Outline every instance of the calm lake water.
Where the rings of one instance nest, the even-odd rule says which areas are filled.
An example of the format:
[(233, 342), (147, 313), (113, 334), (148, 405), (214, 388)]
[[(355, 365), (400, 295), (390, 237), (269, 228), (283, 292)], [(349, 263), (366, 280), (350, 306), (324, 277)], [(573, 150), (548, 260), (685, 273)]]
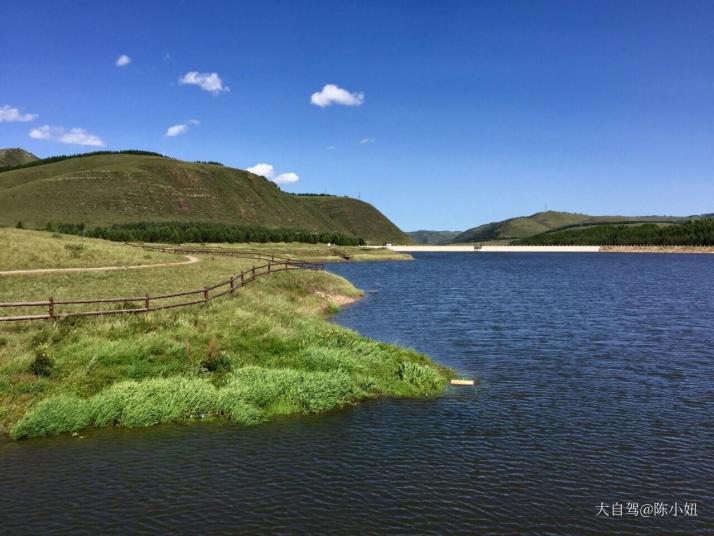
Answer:
[[(230, 425), (164, 426), (142, 431), (109, 430), (85, 432), (84, 439), (67, 437), (0, 444), (0, 533), (119, 533), (224, 534), (247, 533), (412, 534), (714, 534), (714, 257), (690, 255), (570, 254), (420, 254), (415, 262), (334, 265), (329, 268), (369, 292), (366, 299), (337, 315), (336, 321), (371, 337), (416, 348), (480, 383), (476, 388), (451, 388), (440, 398), (421, 400), (380, 400), (324, 416), (290, 419), (248, 429)], [(665, 516), (645, 518), (627, 512), (627, 503), (637, 503), (640, 515), (653, 503), (668, 503)], [(696, 503), (696, 517), (683, 515), (684, 502)], [(623, 504), (622, 516), (612, 516), (612, 504)], [(596, 515), (603, 504), (610, 516)]]

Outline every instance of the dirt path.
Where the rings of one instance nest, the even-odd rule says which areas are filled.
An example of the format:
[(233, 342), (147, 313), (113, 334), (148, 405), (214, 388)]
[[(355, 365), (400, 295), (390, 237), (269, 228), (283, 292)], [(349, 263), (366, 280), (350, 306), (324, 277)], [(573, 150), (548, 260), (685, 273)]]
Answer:
[(6, 271), (0, 271), (0, 276), (38, 274), (51, 273), (107, 271), (140, 269), (175, 266), (191, 264), (199, 262), (199, 258), (192, 255), (185, 255), (186, 261), (167, 263), (150, 264), (127, 266), (90, 267), (62, 268), (30, 269)]

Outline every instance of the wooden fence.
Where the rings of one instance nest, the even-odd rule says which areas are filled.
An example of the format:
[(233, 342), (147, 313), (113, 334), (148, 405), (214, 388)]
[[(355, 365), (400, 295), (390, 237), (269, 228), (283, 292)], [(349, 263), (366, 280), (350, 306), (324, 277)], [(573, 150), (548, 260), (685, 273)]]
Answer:
[[(265, 275), (288, 270), (324, 270), (324, 265), (315, 263), (285, 259), (269, 260), (267, 264), (253, 267), (218, 283), (200, 289), (176, 292), (167, 294), (96, 299), (58, 300), (51, 297), (46, 301), (33, 301), (9, 303), (0, 303), (0, 309), (14, 309), (39, 308), (47, 311), (40, 314), (28, 315), (0, 316), (0, 322), (32, 320), (52, 320), (70, 317), (144, 313), (166, 309), (181, 307), (202, 303), (233, 292), (247, 283)], [(110, 304), (116, 302), (125, 306), (120, 308), (90, 311), (79, 311), (67, 312), (59, 311), (57, 307), (66, 306), (96, 304)], [(168, 302), (177, 298), (183, 299), (177, 303)], [(262, 257), (278, 258), (274, 256), (258, 254)]]
[(289, 258), (265, 253), (236, 249), (202, 246), (203, 247), (191, 246), (172, 246), (166, 245), (164, 246), (134, 243), (124, 243), (127, 245), (153, 251), (158, 251), (166, 253), (183, 254), (207, 254), (264, 260), (275, 262), (275, 261), (284, 262), (305, 262)]

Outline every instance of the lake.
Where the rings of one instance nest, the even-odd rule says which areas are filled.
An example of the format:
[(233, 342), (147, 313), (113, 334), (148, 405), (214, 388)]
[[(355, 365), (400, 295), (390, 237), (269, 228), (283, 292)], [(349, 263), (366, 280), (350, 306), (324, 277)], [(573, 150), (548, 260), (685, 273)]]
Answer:
[(328, 269), (346, 277), (368, 293), (363, 301), (339, 312), (334, 321), (370, 337), (415, 348), (479, 383), (476, 387), (451, 387), (439, 398), (412, 400), (379, 400), (321, 416), (284, 419), (248, 429), (230, 425), (163, 426), (145, 430), (104, 430), (84, 432), (83, 436), (0, 443), (0, 533), (173, 533), (481, 534), (686, 535), (714, 533), (714, 257), (702, 254), (418, 254), (415, 261), (332, 265)]

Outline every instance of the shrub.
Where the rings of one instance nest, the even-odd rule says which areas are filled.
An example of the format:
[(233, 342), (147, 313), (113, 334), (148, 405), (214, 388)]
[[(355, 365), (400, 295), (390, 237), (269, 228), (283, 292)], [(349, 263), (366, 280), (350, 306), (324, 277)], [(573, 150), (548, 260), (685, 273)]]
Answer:
[(37, 376), (42, 376), (46, 377), (50, 376), (54, 365), (54, 359), (43, 349), (39, 349), (36, 353), (34, 358), (29, 367), (31, 373)]
[(220, 351), (217, 339), (213, 338), (208, 341), (208, 347), (206, 357), (201, 361), (200, 366), (203, 371), (212, 372), (226, 372), (231, 370), (232, 364), (230, 356)]

